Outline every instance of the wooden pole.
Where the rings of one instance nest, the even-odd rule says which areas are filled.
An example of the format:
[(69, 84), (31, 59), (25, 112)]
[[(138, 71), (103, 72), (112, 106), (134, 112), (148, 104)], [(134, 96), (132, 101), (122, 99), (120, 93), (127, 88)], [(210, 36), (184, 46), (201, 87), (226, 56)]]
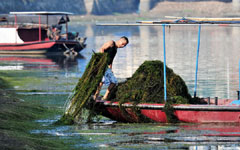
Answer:
[(169, 16), (165, 16), (165, 18), (174, 19), (182, 19), (182, 18), (198, 21), (240, 21), (240, 18), (205, 18), (191, 17), (181, 17)]

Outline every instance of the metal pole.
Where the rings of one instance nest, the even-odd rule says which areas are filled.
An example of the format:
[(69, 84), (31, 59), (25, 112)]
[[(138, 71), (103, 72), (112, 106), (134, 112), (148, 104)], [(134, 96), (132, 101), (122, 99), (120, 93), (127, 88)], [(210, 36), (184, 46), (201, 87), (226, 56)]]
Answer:
[(15, 35), (15, 43), (17, 43), (17, 15), (15, 15), (15, 26), (16, 30)]
[(46, 17), (47, 29), (48, 27), (48, 14)]
[(15, 15), (15, 27), (17, 27), (17, 15)]
[(207, 97), (208, 103), (209, 106), (210, 104), (210, 97)]
[(198, 37), (198, 42), (197, 51), (196, 66), (195, 79), (194, 94), (194, 99), (196, 97), (196, 93), (198, 92), (196, 92), (197, 88), (197, 80), (198, 66), (199, 51), (200, 47), (200, 38), (201, 26), (199, 23)]
[(166, 103), (167, 97), (167, 91), (166, 87), (167, 89), (166, 84), (166, 54), (165, 39), (165, 24), (162, 25), (163, 31), (163, 43), (164, 57), (164, 99)]
[(218, 97), (215, 97), (215, 105), (218, 105)]
[(240, 100), (240, 59), (239, 61), (239, 85), (238, 96), (238, 100)]
[(237, 95), (239, 101), (240, 99), (240, 91), (237, 91)]
[(39, 14), (39, 43), (41, 40), (41, 16)]
[(66, 40), (68, 40), (68, 27), (67, 14), (66, 17)]

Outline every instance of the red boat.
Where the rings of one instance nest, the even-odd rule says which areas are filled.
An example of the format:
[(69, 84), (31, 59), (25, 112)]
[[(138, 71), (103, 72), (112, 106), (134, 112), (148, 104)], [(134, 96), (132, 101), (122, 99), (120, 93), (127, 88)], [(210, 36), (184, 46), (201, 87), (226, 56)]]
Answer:
[[(10, 14), (15, 16), (14, 20), (14, 24), (9, 24), (7, 18), (1, 19), (0, 32), (0, 54), (35, 54), (52, 53), (57, 54), (70, 53), (74, 53), (76, 54), (86, 47), (85, 42), (86, 38), (79, 38), (78, 33), (68, 32), (68, 25), (69, 19), (68, 15), (70, 15), (73, 13), (63, 12), (55, 12), (41, 11), (39, 12), (10, 12)], [(36, 17), (38, 14), (38, 24), (30, 24), (25, 22), (23, 23), (18, 23), (18, 19), (17, 15), (22, 15), (23, 19), (27, 16)], [(62, 17), (57, 24), (50, 26), (48, 16), (53, 16), (62, 15)], [(46, 19), (46, 24), (43, 24), (41, 20), (41, 16), (44, 16)], [(62, 24), (66, 25), (65, 29), (66, 33), (61, 33), (62, 28)]]
[[(205, 99), (209, 104), (179, 104), (173, 105), (173, 114), (179, 122), (194, 123), (240, 123), (240, 83), (239, 85), (238, 96), (238, 100), (231, 100), (227, 99), (218, 101), (220, 103), (217, 103), (217, 99), (214, 103), (209, 99)], [(164, 104), (155, 104), (149, 103), (134, 105), (130, 103), (126, 103), (121, 105), (117, 102), (103, 101), (96, 101), (95, 108), (94, 109), (97, 114), (100, 114), (114, 120), (122, 122), (136, 123), (143, 122), (154, 122), (167, 123), (167, 117), (164, 111)], [(167, 95), (166, 68), (166, 57), (165, 34), (165, 27), (168, 26), (170, 27), (171, 25), (178, 26), (179, 24), (183, 25), (187, 25), (198, 26), (198, 41), (196, 61), (195, 83), (194, 86), (194, 98), (197, 94), (197, 85), (198, 65), (198, 61), (200, 46), (200, 42), (201, 24), (214, 24), (218, 26), (234, 24), (235, 23), (240, 23), (236, 20), (220, 18), (224, 20), (216, 20), (216, 18), (208, 20), (192, 20), (188, 20), (187, 23), (185, 17), (180, 20), (170, 21), (168, 25), (165, 21), (161, 22), (149, 21), (144, 21), (136, 23), (130, 24), (132, 23), (118, 24), (109, 23), (97, 24), (103, 26), (144, 26), (148, 25), (155, 26), (162, 25), (163, 41), (163, 49), (164, 67), (163, 71), (164, 81), (164, 99), (167, 103)], [(239, 62), (239, 83), (240, 81), (240, 60)]]
[[(240, 123), (240, 107), (235, 105), (229, 105), (234, 100), (226, 100), (219, 100), (221, 103), (218, 105), (212, 104), (210, 105), (206, 104), (200, 105), (196, 105), (178, 104), (173, 106), (175, 115), (180, 122), (191, 123)], [(118, 102), (102, 101), (97, 101), (95, 106), (95, 110), (97, 113), (114, 120), (122, 122), (134, 123), (145, 122), (152, 122), (167, 123), (167, 118), (165, 113), (163, 110), (165, 104), (139, 104), (134, 106), (130, 103), (123, 104), (121, 110)]]

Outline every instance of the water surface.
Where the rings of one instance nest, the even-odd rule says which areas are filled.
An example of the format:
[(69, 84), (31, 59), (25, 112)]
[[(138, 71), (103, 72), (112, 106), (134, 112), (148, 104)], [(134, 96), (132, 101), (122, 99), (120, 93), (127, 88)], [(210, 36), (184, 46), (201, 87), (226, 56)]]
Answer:
[[(17, 91), (21, 99), (27, 101), (34, 103), (39, 103), (49, 108), (58, 110), (53, 117), (43, 118), (35, 121), (46, 127), (44, 130), (37, 129), (30, 132), (33, 134), (45, 134), (53, 138), (60, 138), (64, 139), (66, 143), (71, 144), (73, 149), (189, 149), (193, 150), (200, 149), (208, 150), (223, 149), (240, 149), (239, 141), (240, 129), (238, 124), (179, 124), (175, 125), (171, 124), (124, 124), (113, 121), (103, 117), (98, 117), (99, 123), (87, 124), (72, 126), (51, 126), (52, 122), (56, 121), (63, 113), (66, 100), (73, 89), (76, 85), (92, 55), (92, 50), (97, 51), (103, 43), (109, 40), (117, 40), (122, 36), (127, 36), (130, 42), (127, 47), (119, 50), (113, 64), (113, 70), (116, 76), (120, 81), (131, 76), (140, 65), (146, 60), (163, 60), (163, 45), (162, 26), (140, 27), (135, 26), (127, 27), (109, 27), (97, 26), (90, 24), (83, 25), (76, 22), (69, 25), (71, 30), (78, 31), (80, 35), (87, 37), (87, 46), (78, 57), (72, 58), (61, 56), (0, 56), (0, 70), (3, 74), (4, 78), (9, 79), (11, 83)], [(240, 27), (212, 26), (202, 26), (199, 62), (197, 96), (204, 97), (214, 97), (236, 99), (239, 81), (238, 68), (238, 64), (240, 53), (239, 49), (240, 45), (239, 37)], [(198, 26), (172, 26), (166, 28), (166, 49), (167, 65), (171, 68), (184, 79), (191, 94), (193, 95), (195, 75), (195, 71), (197, 48), (197, 44)]]

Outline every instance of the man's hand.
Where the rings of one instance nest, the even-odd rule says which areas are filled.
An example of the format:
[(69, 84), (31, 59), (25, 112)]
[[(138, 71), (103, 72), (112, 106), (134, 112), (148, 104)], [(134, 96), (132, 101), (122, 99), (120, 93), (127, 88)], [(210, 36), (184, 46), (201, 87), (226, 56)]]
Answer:
[(108, 65), (108, 66), (111, 70), (112, 72), (112, 64)]

